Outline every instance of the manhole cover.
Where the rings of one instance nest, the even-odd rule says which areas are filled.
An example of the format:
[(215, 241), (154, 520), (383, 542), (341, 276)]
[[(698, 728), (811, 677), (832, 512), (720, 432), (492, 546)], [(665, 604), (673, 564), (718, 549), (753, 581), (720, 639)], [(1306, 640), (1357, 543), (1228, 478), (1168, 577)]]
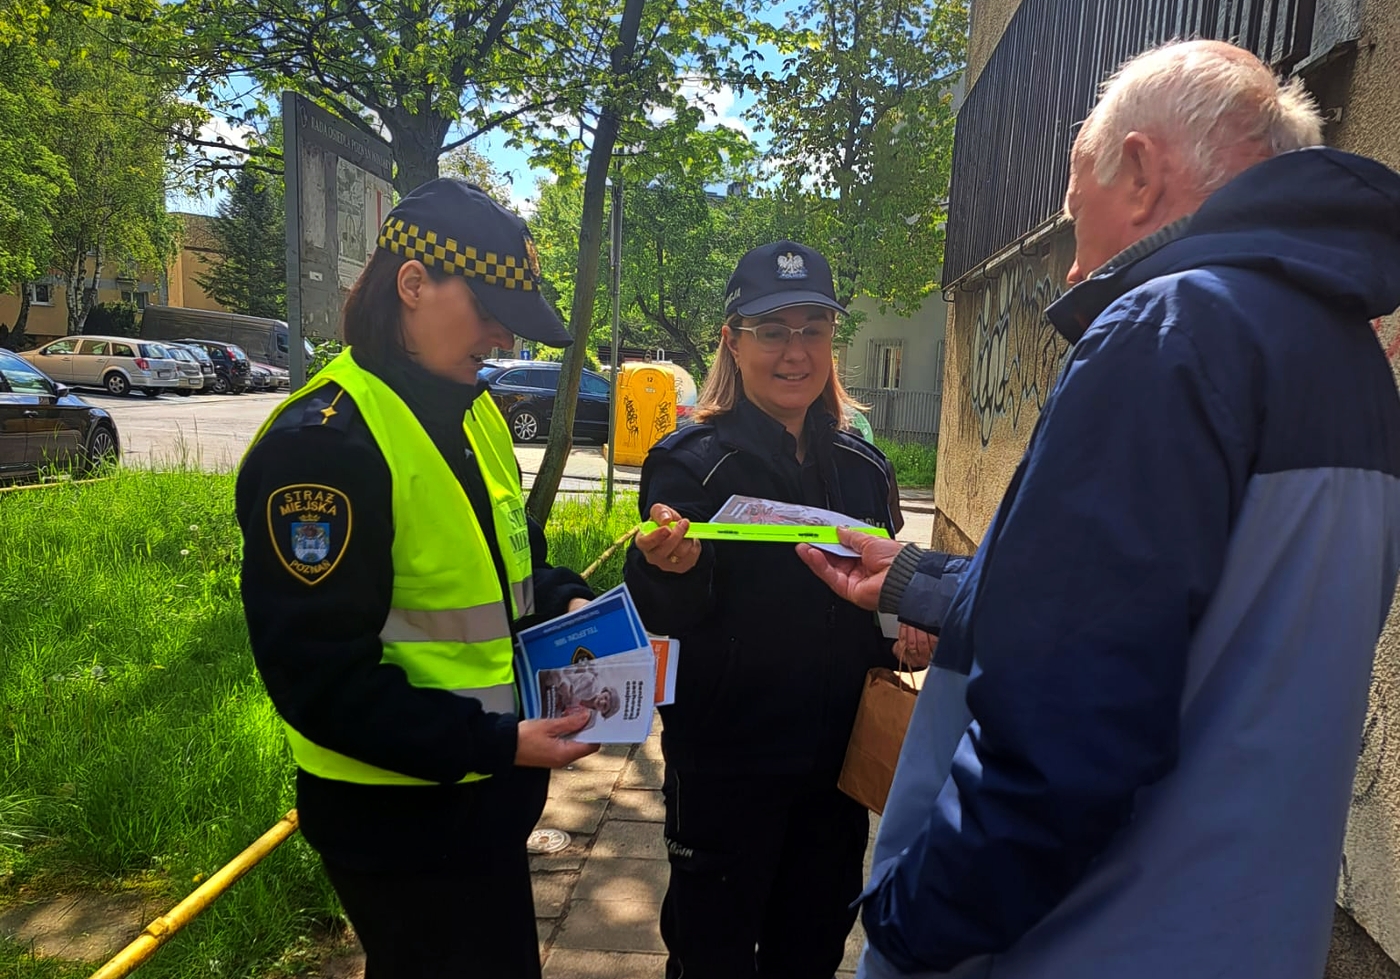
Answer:
[(567, 848), (572, 841), (568, 833), (556, 829), (537, 829), (529, 837), (527, 843), (528, 852), (543, 854), (559, 852)]

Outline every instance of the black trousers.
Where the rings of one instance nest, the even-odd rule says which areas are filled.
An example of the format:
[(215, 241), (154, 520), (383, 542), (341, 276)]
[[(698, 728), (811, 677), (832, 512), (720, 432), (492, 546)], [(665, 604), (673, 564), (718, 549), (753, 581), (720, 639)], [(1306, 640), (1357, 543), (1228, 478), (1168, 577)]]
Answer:
[(830, 979), (840, 964), (857, 912), (849, 907), (861, 892), (869, 823), (866, 809), (835, 789), (835, 777), (694, 774), (668, 765), (664, 783), (666, 810), (665, 834), (670, 858), (670, 884), (662, 907), (661, 932), (669, 952), (666, 979)]
[(352, 870), (328, 864), (324, 866), (366, 954), (365, 979), (540, 979), (541, 969), (527, 854), (522, 841), (516, 853), (500, 853), (478, 871), (424, 872), (400, 875)]

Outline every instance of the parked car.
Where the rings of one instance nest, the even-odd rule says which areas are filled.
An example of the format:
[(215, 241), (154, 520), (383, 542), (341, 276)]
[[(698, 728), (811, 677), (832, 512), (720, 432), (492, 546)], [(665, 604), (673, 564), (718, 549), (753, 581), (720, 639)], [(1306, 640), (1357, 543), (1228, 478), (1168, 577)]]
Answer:
[(202, 346), (195, 344), (176, 344), (171, 341), (164, 344), (169, 350), (177, 346), (187, 352), (199, 365), (203, 379), (202, 385), (198, 390), (205, 392), (212, 392), (215, 384), (215, 370), (213, 360)]
[(250, 362), (249, 367), (248, 383), (247, 390), (253, 393), (260, 393), (269, 389), (270, 383), (270, 375), (259, 365), (254, 362)]
[[(503, 360), (488, 360), (479, 374), (480, 379), (487, 381), (495, 401), (506, 418), (515, 442), (529, 442), (547, 438), (555, 405), (557, 385), (561, 366), (559, 362)], [(583, 370), (573, 433), (575, 438), (605, 441), (608, 433), (609, 384), (607, 379), (589, 370)]]
[(186, 346), (175, 344), (164, 344), (166, 349), (177, 363), (180, 374), (180, 385), (177, 389), (177, 393), (182, 396), (188, 396), (204, 387), (204, 375), (199, 362)]
[(271, 378), (271, 389), (276, 390), (290, 390), (290, 371), (272, 364), (262, 363), (254, 361), (255, 366), (261, 367), (269, 373)]
[(162, 344), (123, 337), (81, 335), (61, 338), (20, 355), (56, 382), (77, 387), (103, 388), (114, 395), (125, 395), (137, 388), (153, 398), (165, 390), (176, 390), (181, 384), (178, 364)]
[(174, 341), (187, 346), (197, 346), (203, 349), (211, 359), (215, 373), (212, 389), (216, 394), (237, 394), (247, 389), (249, 385), (250, 363), (249, 359), (240, 346), (222, 341), (190, 338), (182, 338)]
[(108, 412), (73, 395), (68, 386), (56, 382), (28, 361), (8, 351), (0, 350), (0, 480), (9, 481), (33, 478), (49, 468), (68, 468), (85, 473), (104, 461), (117, 461), (120, 452), (116, 426)]

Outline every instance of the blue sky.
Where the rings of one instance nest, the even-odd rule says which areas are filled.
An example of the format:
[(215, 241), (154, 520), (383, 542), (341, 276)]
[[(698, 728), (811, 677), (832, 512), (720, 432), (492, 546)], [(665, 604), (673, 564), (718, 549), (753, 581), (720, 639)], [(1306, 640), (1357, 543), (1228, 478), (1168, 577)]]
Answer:
[[(524, 150), (507, 147), (504, 133), (494, 132), (477, 139), (473, 144), (499, 171), (511, 179), (513, 203), (519, 208), (531, 210), (538, 180), (550, 177), (547, 171), (529, 166), (528, 153)], [(726, 86), (720, 89), (693, 93), (697, 99), (703, 99), (708, 107), (709, 125), (730, 125), (755, 135), (756, 143), (763, 144), (763, 134), (753, 134), (751, 127), (742, 120), (743, 113), (753, 105), (754, 93), (737, 93)], [(220, 192), (212, 198), (172, 194), (168, 199), (168, 206), (175, 210), (213, 215), (224, 195)], [(798, 7), (801, 0), (780, 0), (764, 16), (776, 24), (790, 11)], [(781, 67), (781, 55), (770, 45), (761, 45), (757, 49), (763, 57), (762, 67), (776, 71)], [(221, 122), (206, 126), (205, 137), (221, 132), (226, 139), (237, 140), (237, 132)], [(246, 75), (244, 79), (243, 88), (247, 87)]]

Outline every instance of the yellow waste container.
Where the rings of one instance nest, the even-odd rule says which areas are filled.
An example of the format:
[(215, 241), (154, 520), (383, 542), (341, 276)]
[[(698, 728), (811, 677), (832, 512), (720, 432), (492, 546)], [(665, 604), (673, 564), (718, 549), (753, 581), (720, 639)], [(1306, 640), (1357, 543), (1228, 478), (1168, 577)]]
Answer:
[(618, 380), (618, 397), (616, 406), (614, 461), (617, 465), (640, 466), (653, 445), (676, 428), (676, 382), (670, 366), (644, 363), (627, 363), (622, 365)]

